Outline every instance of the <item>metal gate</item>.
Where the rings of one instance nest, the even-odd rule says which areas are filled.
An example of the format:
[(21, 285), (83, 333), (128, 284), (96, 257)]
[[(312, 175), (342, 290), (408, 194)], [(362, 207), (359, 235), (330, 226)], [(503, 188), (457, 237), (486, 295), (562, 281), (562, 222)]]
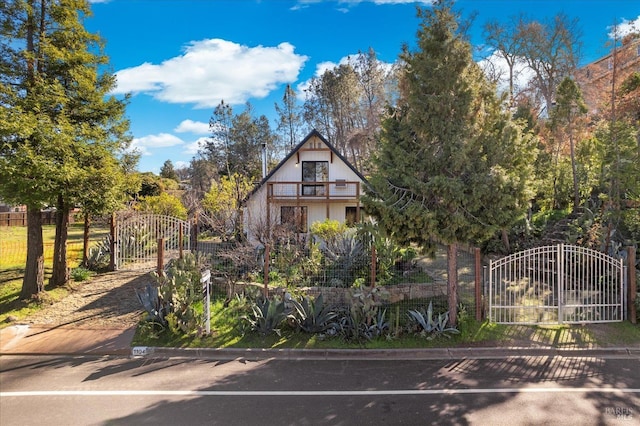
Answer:
[(560, 244), (555, 246), (545, 246), (522, 251), (489, 263), (487, 276), (488, 284), (489, 320), (494, 322), (508, 324), (549, 324), (614, 322), (623, 321), (625, 316), (625, 272), (626, 268), (622, 260), (591, 249), (569, 245)]
[(154, 269), (158, 264), (159, 255), (162, 255), (162, 264), (173, 258), (181, 257), (184, 251), (189, 249), (191, 230), (189, 222), (175, 217), (150, 214), (130, 214), (117, 216), (114, 231), (114, 263), (115, 269)]

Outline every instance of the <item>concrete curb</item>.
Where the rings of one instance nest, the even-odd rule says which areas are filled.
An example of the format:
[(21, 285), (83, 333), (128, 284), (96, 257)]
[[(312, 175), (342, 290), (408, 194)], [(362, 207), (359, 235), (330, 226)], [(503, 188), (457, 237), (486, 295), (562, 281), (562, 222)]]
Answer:
[(547, 356), (640, 359), (640, 347), (582, 348), (556, 348), (548, 346), (524, 347), (477, 347), (393, 349), (285, 349), (237, 348), (180, 348), (131, 346), (135, 328), (109, 328), (51, 327), (23, 324), (18, 324), (0, 330), (0, 355), (101, 356), (166, 358), (183, 358), (217, 360), (249, 360), (253, 361), (274, 359), (283, 360), (389, 360), (503, 359), (510, 357), (540, 357)]
[(479, 348), (441, 348), (419, 349), (392, 349), (388, 350), (368, 349), (246, 349), (220, 348), (175, 348), (153, 347), (133, 347), (131, 357), (172, 358), (188, 358), (226, 360), (234, 360), (238, 359), (253, 361), (273, 359), (284, 360), (419, 360), (466, 359), (502, 359), (510, 357), (554, 356), (571, 357), (586, 357), (632, 359), (640, 359), (640, 349), (620, 348), (574, 349), (542, 348), (525, 348), (515, 347), (499, 348), (495, 347)]

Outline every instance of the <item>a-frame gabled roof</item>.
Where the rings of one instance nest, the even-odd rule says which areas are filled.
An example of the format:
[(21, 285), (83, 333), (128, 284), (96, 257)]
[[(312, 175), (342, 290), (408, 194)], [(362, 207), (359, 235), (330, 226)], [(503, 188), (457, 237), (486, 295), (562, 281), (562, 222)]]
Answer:
[(334, 146), (327, 141), (315, 128), (297, 145), (291, 151), (274, 169), (270, 171), (248, 195), (244, 201), (248, 199), (264, 185), (281, 167), (305, 145), (311, 138), (316, 137), (320, 139), (332, 152), (335, 155), (343, 162), (365, 183), (367, 182), (363, 175), (342, 155), (336, 150)]

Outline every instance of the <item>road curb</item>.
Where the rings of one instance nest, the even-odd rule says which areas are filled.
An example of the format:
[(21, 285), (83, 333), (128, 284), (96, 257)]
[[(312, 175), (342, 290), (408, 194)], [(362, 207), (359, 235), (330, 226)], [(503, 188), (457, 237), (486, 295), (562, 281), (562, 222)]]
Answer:
[(640, 349), (630, 348), (612, 348), (574, 349), (510, 347), (504, 348), (446, 348), (378, 350), (374, 349), (268, 349), (202, 348), (174, 348), (137, 346), (132, 348), (131, 357), (174, 358), (188, 358), (226, 360), (242, 360), (255, 361), (273, 359), (286, 360), (403, 360), (468, 359), (501, 359), (513, 357), (537, 357), (548, 356), (635, 359), (640, 360)]

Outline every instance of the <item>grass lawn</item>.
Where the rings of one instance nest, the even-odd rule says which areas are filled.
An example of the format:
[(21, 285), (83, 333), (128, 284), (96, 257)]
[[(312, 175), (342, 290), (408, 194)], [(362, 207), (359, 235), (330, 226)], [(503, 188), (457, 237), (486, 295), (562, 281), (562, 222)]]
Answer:
[[(18, 299), (22, 284), (26, 259), (27, 243), (27, 227), (10, 227), (2, 226), (0, 230), (0, 326), (9, 315), (19, 319), (29, 315), (33, 311), (39, 309), (42, 303), (49, 303), (66, 295), (67, 291), (63, 288), (50, 289), (45, 286), (46, 292), (39, 300), (27, 301), (22, 301)], [(72, 268), (78, 266), (81, 260), (83, 244), (83, 223), (70, 224), (67, 245), (69, 265)], [(55, 238), (55, 225), (43, 225), (45, 281), (46, 285), (52, 271), (53, 246)], [(108, 227), (100, 227), (96, 226), (91, 229), (90, 242), (102, 240), (109, 232)]]
[(635, 325), (628, 322), (581, 325), (533, 326), (523, 325), (502, 325), (468, 318), (460, 324), (460, 334), (452, 334), (449, 338), (441, 336), (431, 340), (422, 337), (405, 334), (394, 336), (393, 331), (389, 336), (362, 342), (348, 342), (336, 337), (323, 338), (317, 335), (294, 331), (285, 325), (281, 327), (281, 335), (274, 333), (265, 336), (252, 332), (243, 332), (241, 316), (243, 312), (233, 305), (224, 308), (222, 301), (212, 302), (211, 335), (202, 337), (194, 336), (178, 336), (144, 322), (140, 323), (132, 342), (133, 346), (177, 347), (188, 348), (257, 348), (288, 349), (400, 349), (460, 347), (507, 346), (537, 346), (573, 349), (578, 348), (626, 346), (640, 343), (640, 325)]

